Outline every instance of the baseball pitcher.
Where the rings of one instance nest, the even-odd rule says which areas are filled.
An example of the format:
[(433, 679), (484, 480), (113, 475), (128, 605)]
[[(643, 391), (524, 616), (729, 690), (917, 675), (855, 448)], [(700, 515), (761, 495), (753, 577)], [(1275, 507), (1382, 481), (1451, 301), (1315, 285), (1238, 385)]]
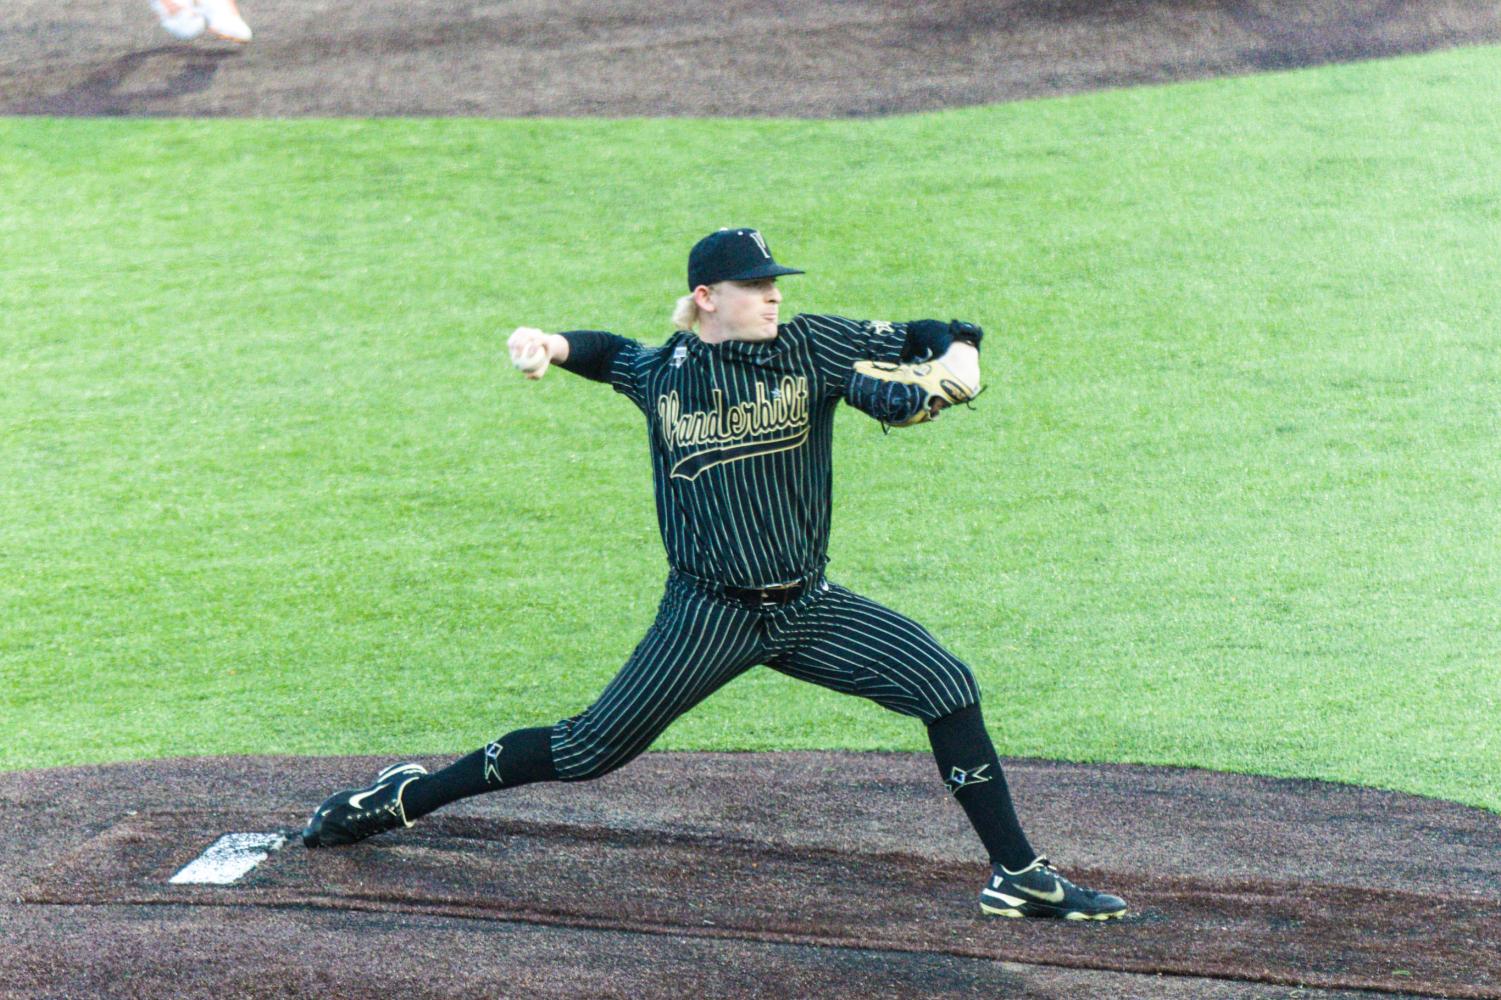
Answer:
[(781, 323), (779, 277), (804, 273), (777, 263), (761, 233), (742, 227), (713, 232), (691, 248), (686, 294), (677, 304), (674, 335), (656, 348), (608, 332), (516, 330), (508, 344), (514, 365), (535, 380), (555, 366), (609, 386), (638, 406), (647, 421), (658, 522), (670, 569), (655, 621), (617, 675), (585, 711), (551, 725), (515, 730), (433, 774), (411, 762), (387, 766), (369, 787), (335, 793), (314, 812), (302, 836), (308, 848), (349, 844), (401, 826), (460, 798), (541, 781), (584, 781), (608, 773), (640, 755), (669, 724), (729, 681), (758, 665), (878, 704), (924, 724), (941, 778), (972, 823), (993, 868), (978, 897), (986, 914), (1104, 920), (1126, 912), (1122, 898), (1074, 885), (1030, 845), (1018, 821), (1001, 766), (982, 719), (978, 686), (971, 671), (917, 623), (825, 577), (831, 508), (832, 422), (842, 400), (892, 427), (927, 422), (979, 393), (981, 327), (957, 321), (882, 322), (803, 314)]

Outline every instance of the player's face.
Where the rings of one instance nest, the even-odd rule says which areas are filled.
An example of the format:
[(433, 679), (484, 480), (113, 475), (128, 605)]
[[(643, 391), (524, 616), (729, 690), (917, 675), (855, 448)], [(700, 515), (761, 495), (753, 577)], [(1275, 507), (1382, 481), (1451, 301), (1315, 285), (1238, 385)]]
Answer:
[(742, 282), (732, 281), (721, 282), (711, 288), (718, 330), (723, 340), (762, 341), (772, 339), (777, 335), (779, 307), (782, 296), (774, 278)]

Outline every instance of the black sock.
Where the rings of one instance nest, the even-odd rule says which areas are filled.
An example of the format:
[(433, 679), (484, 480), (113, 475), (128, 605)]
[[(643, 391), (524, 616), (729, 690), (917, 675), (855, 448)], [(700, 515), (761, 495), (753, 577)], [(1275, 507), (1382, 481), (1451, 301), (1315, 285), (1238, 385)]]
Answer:
[(942, 779), (965, 811), (994, 864), (999, 863), (1014, 871), (1031, 863), (1036, 856), (1019, 824), (997, 754), (984, 726), (980, 706), (972, 705), (929, 724), (928, 733)]
[(402, 792), (402, 803), (407, 820), (411, 821), (454, 801), (491, 791), (542, 781), (558, 780), (552, 761), (550, 745), (552, 726), (513, 731), (481, 749), (469, 754), (442, 770), (409, 783)]

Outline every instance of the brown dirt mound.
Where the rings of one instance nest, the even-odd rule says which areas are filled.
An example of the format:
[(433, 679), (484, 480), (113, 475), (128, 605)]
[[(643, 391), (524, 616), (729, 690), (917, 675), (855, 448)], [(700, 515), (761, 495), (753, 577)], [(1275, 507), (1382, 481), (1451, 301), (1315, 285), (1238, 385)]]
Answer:
[(232, 886), (173, 886), (169, 878), (225, 832), (294, 831), (328, 790), (365, 782), (377, 763), (364, 760), (214, 759), (133, 764), (0, 775), (0, 920), (15, 945), (0, 952), (0, 982), (24, 995), (224, 995), (352, 995), (369, 993), (375, 954), (383, 986), (413, 996), (969, 996), (981, 989), (1023, 996), (1274, 997), (1295, 986), (1333, 997), (1374, 990), (1403, 996), (1501, 997), (1501, 826), (1494, 815), (1454, 804), (1353, 787), (1160, 768), (1009, 761), (1006, 769), (1031, 836), (1070, 872), (1128, 897), (1133, 915), (1116, 924), (1082, 925), (980, 918), (973, 898), (986, 871), (971, 833), (922, 754), (652, 754), (597, 783), (540, 786), (464, 801), (405, 830), (348, 849), (308, 852), (294, 841)]
[(173, 43), (157, 26), (144, 0), (6, 0), (0, 7), (0, 113), (79, 115), (478, 115), (761, 115), (824, 117), (908, 112), (1126, 85), (1287, 68), (1501, 40), (1501, 7), (1489, 0), (1379, 0), (1312, 4), (1297, 0), (1059, 0), (1026, 2), (839, 0), (705, 4), (676, 0), (631, 3), (590, 0), (361, 0), (241, 0), (257, 39), (242, 50), (225, 43)]

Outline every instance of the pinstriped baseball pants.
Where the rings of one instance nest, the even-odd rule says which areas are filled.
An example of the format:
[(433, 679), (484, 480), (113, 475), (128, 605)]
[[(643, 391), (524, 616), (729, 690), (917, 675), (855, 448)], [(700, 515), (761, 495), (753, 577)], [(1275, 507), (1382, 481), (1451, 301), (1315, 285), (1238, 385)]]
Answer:
[(979, 690), (971, 671), (914, 621), (833, 583), (822, 580), (789, 604), (755, 608), (706, 592), (689, 579), (672, 574), (654, 622), (621, 670), (587, 711), (554, 725), (551, 736), (552, 762), (561, 781), (596, 778), (623, 765), (644, 751), (671, 722), (746, 670), (761, 665), (839, 692), (866, 697), (893, 711), (930, 723), (979, 702)]

